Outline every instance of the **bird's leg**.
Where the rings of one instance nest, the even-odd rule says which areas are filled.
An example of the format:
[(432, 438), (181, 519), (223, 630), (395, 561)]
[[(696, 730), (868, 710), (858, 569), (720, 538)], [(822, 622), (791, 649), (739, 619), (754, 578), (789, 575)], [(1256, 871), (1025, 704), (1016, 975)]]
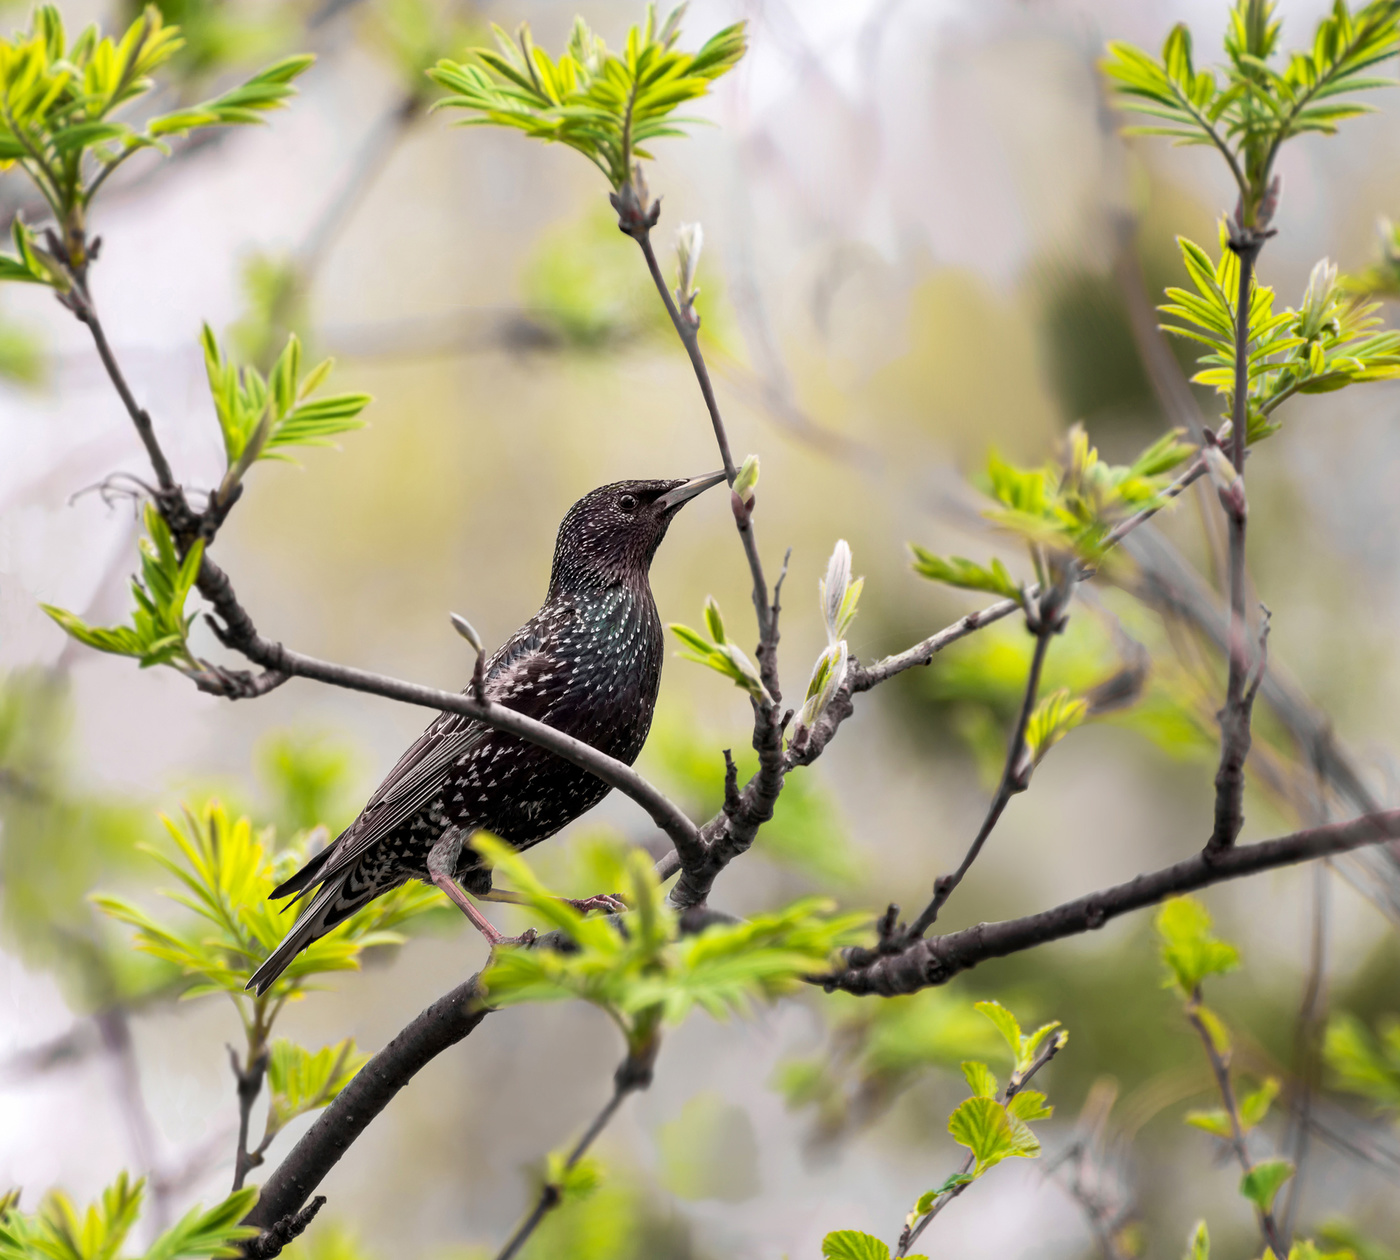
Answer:
[(426, 866), (432, 883), (445, 893), (487, 940), (493, 949), (500, 944), (531, 944), (537, 938), (534, 929), (528, 929), (520, 937), (508, 938), (502, 935), (472, 903), (468, 895), (456, 881), (455, 872), (462, 848), (462, 837), (459, 828), (448, 828), (434, 845), (428, 856)]
[[(556, 899), (584, 914), (594, 910), (601, 910), (610, 914), (624, 913), (628, 907), (619, 894), (597, 894), (589, 897), (576, 899), (566, 898)], [(527, 899), (518, 893), (507, 890), (492, 889), (488, 892), (480, 895), (480, 899), (511, 904), (528, 904)]]

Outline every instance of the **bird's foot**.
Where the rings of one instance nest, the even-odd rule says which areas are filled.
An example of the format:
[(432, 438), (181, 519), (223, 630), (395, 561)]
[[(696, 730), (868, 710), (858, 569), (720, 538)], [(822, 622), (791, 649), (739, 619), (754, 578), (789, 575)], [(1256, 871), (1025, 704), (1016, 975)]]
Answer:
[(563, 899), (566, 903), (584, 915), (594, 910), (600, 910), (610, 914), (624, 913), (628, 907), (619, 894), (597, 894), (589, 897), (576, 899)]

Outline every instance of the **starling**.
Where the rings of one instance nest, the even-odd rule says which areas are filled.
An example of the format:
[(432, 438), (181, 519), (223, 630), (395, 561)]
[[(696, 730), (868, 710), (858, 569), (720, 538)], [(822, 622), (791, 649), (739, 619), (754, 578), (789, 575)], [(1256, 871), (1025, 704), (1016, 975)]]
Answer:
[[(463, 840), (479, 829), (490, 830), (520, 851), (544, 840), (597, 804), (611, 789), (593, 774), (529, 742), (457, 713), (442, 713), (402, 756), (351, 826), (269, 895), (274, 899), (316, 892), (300, 919), (247, 984), (261, 995), (299, 952), (374, 899), (413, 878), (438, 883), (493, 943), (502, 939), (462, 892), (506, 901), (508, 894), (492, 893), (490, 871)], [(662, 628), (649, 583), (649, 565), (671, 521), (684, 503), (725, 478), (722, 472), (692, 479), (618, 482), (593, 491), (574, 504), (560, 525), (546, 602), (484, 665), (484, 690), (489, 699), (545, 722), (629, 765), (639, 756), (650, 727), (659, 685), (663, 648)]]

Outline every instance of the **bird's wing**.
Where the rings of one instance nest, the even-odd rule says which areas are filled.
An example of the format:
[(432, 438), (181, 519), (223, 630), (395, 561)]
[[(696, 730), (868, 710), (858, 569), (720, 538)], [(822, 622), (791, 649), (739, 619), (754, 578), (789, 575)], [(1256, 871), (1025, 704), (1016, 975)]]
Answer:
[[(440, 714), (403, 755), (378, 788), (354, 823), (337, 839), (327, 863), (316, 873), (316, 882), (324, 882), (351, 865), (380, 840), (423, 808), (441, 790), (443, 776), (452, 764), (469, 755), (494, 729), (456, 712)], [(553, 689), (537, 684), (558, 666), (553, 646), (567, 618), (556, 606), (547, 629), (537, 617), (523, 627), (495, 654), (486, 670), (486, 691), (490, 698), (528, 716), (542, 718), (551, 705)]]

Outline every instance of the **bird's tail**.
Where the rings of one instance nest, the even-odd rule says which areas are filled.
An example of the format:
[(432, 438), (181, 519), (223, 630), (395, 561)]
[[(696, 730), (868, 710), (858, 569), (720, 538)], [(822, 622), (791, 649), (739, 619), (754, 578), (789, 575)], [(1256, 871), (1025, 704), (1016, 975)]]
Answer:
[(301, 951), (331, 931), (385, 889), (351, 880), (355, 867), (330, 880), (318, 891), (288, 934), (248, 981), (246, 987), (261, 997)]

